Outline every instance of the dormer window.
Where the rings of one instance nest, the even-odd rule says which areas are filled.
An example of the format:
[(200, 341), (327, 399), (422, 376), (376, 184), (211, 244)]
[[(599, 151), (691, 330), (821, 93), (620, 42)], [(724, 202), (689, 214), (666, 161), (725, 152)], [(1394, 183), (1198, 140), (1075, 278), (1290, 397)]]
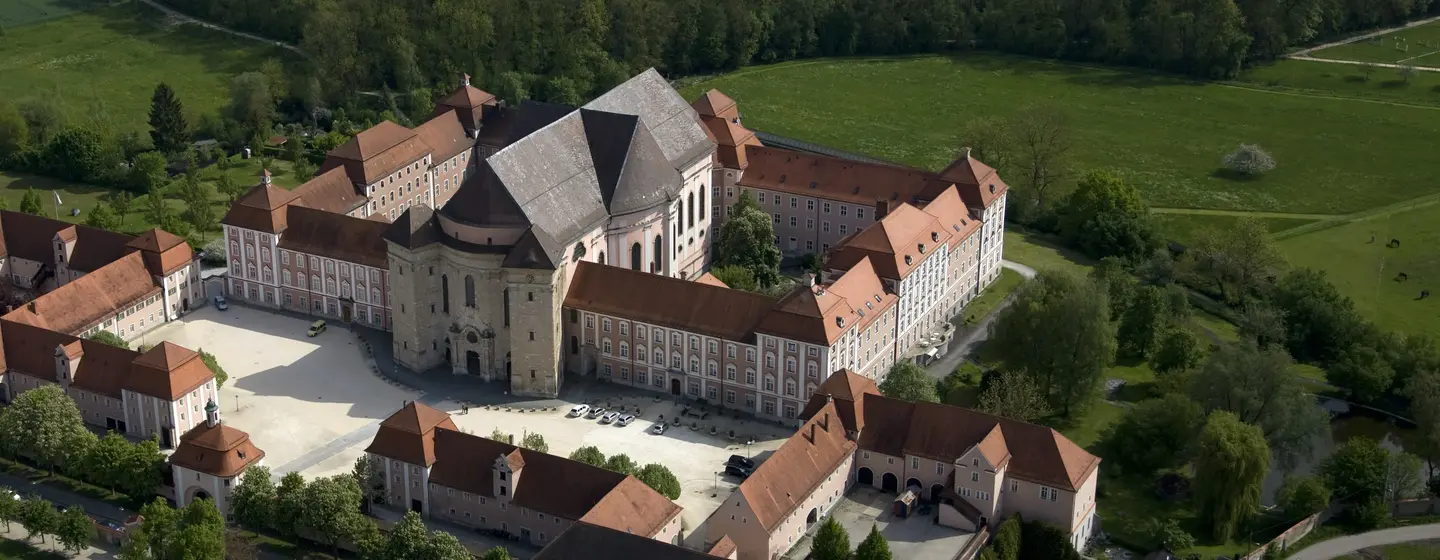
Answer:
[(874, 300), (877, 302), (881, 302), (882, 300), (881, 296), (877, 294), (878, 295), (874, 295)]
[(933, 242), (938, 242), (939, 238), (939, 236), (938, 232), (932, 232), (931, 238)]
[(990, 184), (989, 187), (989, 191), (992, 195), (993, 194), (995, 193), (996, 189), (994, 184)]
[(926, 253), (925, 252), (925, 244), (921, 243), (922, 244), (918, 244), (918, 251), (922, 254)]
[(842, 329), (845, 325), (845, 322), (843, 317), (836, 317), (835, 320), (837, 327), (841, 327)]
[[(787, 175), (783, 174), (780, 177), (779, 182), (781, 183), (785, 183), (787, 178)], [(993, 188), (992, 191), (993, 193)]]
[(244, 451), (237, 451), (238, 458), (243, 459), (241, 460), (246, 459), (246, 455)]
[(904, 256), (904, 261), (906, 265), (911, 265), (913, 261), (912, 257), (908, 255)]

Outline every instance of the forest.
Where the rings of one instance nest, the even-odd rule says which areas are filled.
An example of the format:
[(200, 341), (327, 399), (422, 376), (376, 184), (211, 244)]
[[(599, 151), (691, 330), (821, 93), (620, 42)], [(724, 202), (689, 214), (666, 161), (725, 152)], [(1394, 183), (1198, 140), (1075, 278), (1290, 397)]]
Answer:
[(164, 0), (177, 9), (208, 20), (301, 46), (324, 75), (325, 96), (338, 102), (358, 90), (386, 89), (426, 100), (453, 87), (460, 73), (472, 73), (478, 85), (510, 101), (529, 98), (576, 104), (648, 67), (658, 67), (670, 78), (732, 70), (744, 66), (813, 57), (921, 53), (982, 49), (1068, 60), (1133, 66), (1208, 79), (1232, 78), (1244, 65), (1274, 59), (1288, 48), (1437, 13), (1440, 7), (1430, 0), (398, 0)]

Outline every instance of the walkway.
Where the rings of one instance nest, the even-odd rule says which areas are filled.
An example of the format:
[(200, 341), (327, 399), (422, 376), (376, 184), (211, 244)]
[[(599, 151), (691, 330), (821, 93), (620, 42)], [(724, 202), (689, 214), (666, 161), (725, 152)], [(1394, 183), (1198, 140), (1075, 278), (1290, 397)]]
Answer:
[(168, 17), (187, 23), (193, 24), (243, 38), (286, 49), (295, 53), (305, 59), (310, 60), (310, 56), (297, 46), (261, 36), (236, 30), (195, 18), (177, 11), (154, 0), (139, 0), (144, 3), (162, 12)]
[[(1361, 35), (1306, 48), (1284, 55), (1287, 58), (1309, 59), (1309, 53), (1340, 45), (1359, 41), (1405, 29), (1424, 25), (1440, 20), (1440, 16), (1410, 22), (1400, 26), (1378, 30)], [(1315, 60), (1328, 60), (1326, 59), (1311, 59)]]
[(1380, 530), (1323, 541), (1305, 548), (1290, 556), (1290, 560), (1329, 560), (1343, 556), (1365, 548), (1416, 541), (1440, 539), (1440, 523)]
[[(1014, 298), (1013, 294), (994, 307), (988, 315), (972, 326), (959, 328), (957, 334), (953, 336), (946, 355), (927, 366), (926, 370), (937, 379), (943, 378), (950, 373), (962, 362), (982, 343), (988, 339), (990, 326), (998, 316), (998, 312), (1012, 303)], [(1037, 273), (1032, 267), (1008, 260), (1002, 260), (1002, 267), (1015, 271), (1027, 279), (1034, 278)]]

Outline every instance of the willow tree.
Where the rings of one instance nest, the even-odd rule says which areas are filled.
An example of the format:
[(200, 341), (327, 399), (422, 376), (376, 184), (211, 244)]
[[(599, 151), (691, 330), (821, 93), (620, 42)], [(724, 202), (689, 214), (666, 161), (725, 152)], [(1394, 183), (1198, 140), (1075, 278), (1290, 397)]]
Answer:
[(1200, 436), (1198, 457), (1195, 462), (1194, 493), (1201, 519), (1209, 523), (1218, 542), (1226, 542), (1241, 524), (1257, 511), (1260, 505), (1262, 483), (1270, 468), (1270, 452), (1260, 428), (1244, 423), (1233, 413), (1218, 410), (1211, 413)]

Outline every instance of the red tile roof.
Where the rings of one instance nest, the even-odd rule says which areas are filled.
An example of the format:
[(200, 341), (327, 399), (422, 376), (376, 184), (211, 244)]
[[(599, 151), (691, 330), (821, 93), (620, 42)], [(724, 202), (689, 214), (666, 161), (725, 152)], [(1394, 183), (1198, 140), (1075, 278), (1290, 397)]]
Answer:
[(366, 452), (416, 465), (431, 466), (436, 462), (434, 433), (436, 428), (458, 429), (447, 413), (413, 401), (383, 421), (375, 438)]
[(746, 146), (744, 152), (749, 164), (739, 182), (740, 186), (841, 201), (848, 203), (869, 206), (875, 205), (877, 201), (886, 201), (892, 205), (931, 199), (950, 184), (927, 171), (888, 165), (865, 163), (833, 157), (798, 152), (770, 147)]
[(393, 173), (423, 157), (433, 150), (414, 131), (387, 120), (361, 132), (342, 145), (330, 151), (322, 168), (327, 170), (336, 165), (343, 165), (352, 181), (359, 184), (368, 185)]
[(254, 187), (233, 204), (221, 223), (241, 228), (270, 233), (280, 233), (286, 229), (286, 219), (285, 206), (293, 204), (304, 204), (299, 195), (268, 183), (261, 183)]
[(57, 381), (55, 355), (58, 348), (63, 348), (69, 355), (73, 344), (78, 342), (81, 351), (73, 382), (74, 386), (120, 399), (125, 389), (172, 402), (215, 376), (195, 353), (165, 341), (145, 354), (5, 319), (0, 319), (0, 328), (3, 332), (3, 361), (10, 370), (51, 381)]
[(880, 394), (878, 387), (872, 379), (845, 369), (831, 374), (817, 389), (815, 394), (831, 396), (830, 400), (819, 398), (811, 398), (799, 418), (810, 419), (829, 402), (833, 402), (839, 416), (847, 431), (860, 432), (864, 427), (864, 416), (863, 407), (865, 394)]
[(853, 457), (857, 444), (848, 439), (833, 403), (827, 403), (762, 464), (737, 489), (755, 514), (758, 522), (768, 531), (772, 531), (782, 521), (848, 458)]
[(438, 164), (472, 148), (476, 143), (467, 135), (461, 119), (454, 109), (439, 114), (416, 127), (415, 131), (424, 142), (434, 150), (432, 154), (432, 164)]
[(205, 364), (197, 353), (164, 340), (134, 360), (129, 377), (125, 384), (125, 388), (136, 392), (169, 401), (176, 400), (214, 378), (214, 374)]
[(248, 433), (221, 423), (211, 426), (207, 423), (202, 423), (181, 436), (181, 441), (169, 459), (172, 464), (192, 470), (220, 477), (231, 477), (239, 475), (249, 466), (258, 462), (265, 457), (265, 453), (251, 442)]
[[(736, 341), (747, 340), (776, 303), (774, 299), (763, 295), (650, 273), (581, 261), (577, 265), (565, 298), (565, 307), (631, 319), (668, 328), (674, 328)], [(626, 286), (618, 291), (615, 286)]]
[(945, 228), (935, 217), (909, 204), (900, 204), (878, 222), (847, 238), (831, 250), (825, 266), (837, 269), (845, 269), (865, 258), (870, 259), (880, 277), (892, 280), (902, 280), (942, 247), (948, 247), (953, 236), (950, 229)]
[(368, 198), (359, 192), (343, 166), (338, 165), (323, 171), (295, 189), (294, 193), (304, 200), (306, 206), (331, 213), (346, 214), (368, 203)]
[(831, 345), (851, 328), (865, 328), (878, 318), (897, 301), (897, 297), (886, 292), (869, 259), (861, 258), (830, 284), (819, 284), (813, 287), (798, 287), (782, 299), (757, 327), (758, 332), (816, 344)]
[(718, 117), (722, 119), (734, 118), (739, 116), (736, 102), (732, 99), (716, 89), (709, 89), (692, 103), (692, 107), (701, 117)]
[(970, 156), (968, 147), (961, 156), (938, 174), (941, 178), (962, 187), (959, 193), (969, 206), (980, 209), (987, 208), (1009, 189), (994, 169)]
[(68, 334), (77, 334), (113, 316), (119, 310), (130, 306), (160, 291), (145, 263), (141, 252), (134, 252), (112, 263), (61, 286), (54, 290), (5, 315), (5, 319), (28, 324)]
[(383, 269), (388, 267), (387, 246), (382, 234), (390, 227), (387, 223), (348, 216), (300, 206), (290, 206), (287, 215), (288, 228), (278, 244), (281, 249), (323, 256)]
[(186, 265), (193, 263), (194, 255), (189, 245), (182, 238), (158, 228), (152, 228), (130, 242), (128, 246), (141, 251), (147, 267), (154, 276), (165, 276)]

